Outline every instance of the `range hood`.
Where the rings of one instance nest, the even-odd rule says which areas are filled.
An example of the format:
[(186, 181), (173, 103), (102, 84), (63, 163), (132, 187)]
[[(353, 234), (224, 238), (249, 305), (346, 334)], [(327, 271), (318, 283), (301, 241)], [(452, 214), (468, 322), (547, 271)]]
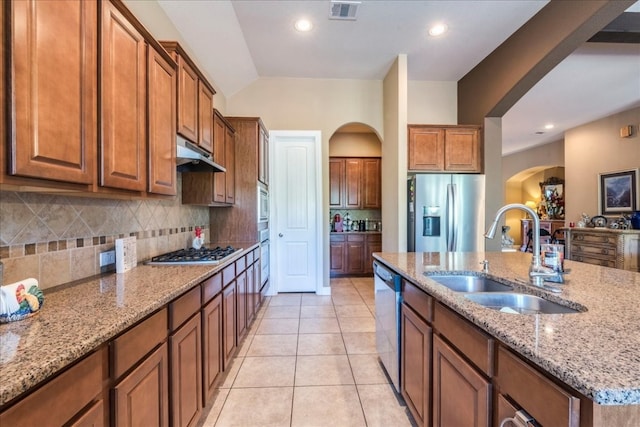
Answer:
[(176, 160), (178, 172), (226, 172), (226, 169), (213, 161), (210, 154), (178, 135), (177, 138), (177, 153)]

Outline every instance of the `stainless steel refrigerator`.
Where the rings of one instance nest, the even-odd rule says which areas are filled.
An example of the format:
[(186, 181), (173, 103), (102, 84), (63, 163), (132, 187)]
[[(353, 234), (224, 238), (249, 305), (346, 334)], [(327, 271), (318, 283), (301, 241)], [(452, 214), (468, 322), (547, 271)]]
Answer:
[(469, 174), (415, 174), (408, 177), (408, 252), (465, 252), (484, 251), (485, 193), (485, 175)]

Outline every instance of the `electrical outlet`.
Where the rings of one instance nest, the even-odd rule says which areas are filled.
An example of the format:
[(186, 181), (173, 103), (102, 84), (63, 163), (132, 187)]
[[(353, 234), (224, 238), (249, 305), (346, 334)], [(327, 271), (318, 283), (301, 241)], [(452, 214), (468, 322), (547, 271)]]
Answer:
[(111, 250), (104, 252), (100, 253), (100, 261), (99, 266), (102, 267), (107, 266), (113, 264), (115, 264), (116, 260), (115, 254), (115, 250)]

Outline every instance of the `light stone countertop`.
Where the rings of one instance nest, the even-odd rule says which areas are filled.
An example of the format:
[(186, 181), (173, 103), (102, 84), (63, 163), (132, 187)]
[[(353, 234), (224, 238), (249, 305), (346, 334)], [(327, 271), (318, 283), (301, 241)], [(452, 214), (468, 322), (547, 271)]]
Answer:
[(126, 273), (112, 274), (86, 280), (70, 285), (44, 290), (45, 302), (40, 312), (28, 319), (0, 325), (0, 406), (22, 394), (76, 360), (82, 357), (211, 276), (251, 250), (257, 248), (258, 244), (244, 246), (245, 250), (239, 251), (222, 264), (215, 265), (159, 266), (139, 265)]
[(565, 260), (565, 269), (570, 269), (561, 294), (553, 294), (532, 286), (515, 283), (515, 290), (537, 295), (575, 308), (586, 307), (587, 311), (574, 314), (517, 315), (502, 312), (480, 306), (428, 278), (424, 273), (453, 272), (474, 272), (480, 274), (482, 259), (490, 260), (489, 277), (511, 282), (527, 278), (532, 255), (520, 252), (511, 253), (489, 252), (485, 253), (374, 253), (375, 257), (408, 279), (537, 366), (601, 405), (640, 405), (640, 273), (620, 270)]

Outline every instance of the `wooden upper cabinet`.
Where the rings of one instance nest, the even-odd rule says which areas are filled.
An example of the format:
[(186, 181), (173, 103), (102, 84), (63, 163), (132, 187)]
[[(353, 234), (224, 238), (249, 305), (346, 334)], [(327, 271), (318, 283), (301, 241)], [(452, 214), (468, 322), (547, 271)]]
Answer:
[(381, 207), (381, 162), (379, 158), (362, 159), (362, 206), (364, 209), (379, 208)]
[(198, 85), (198, 99), (199, 117), (198, 121), (199, 125), (198, 140), (198, 145), (205, 150), (209, 152), (213, 151), (213, 101), (213, 93), (201, 80)]
[(409, 170), (422, 171), (432, 171), (463, 172), (482, 173), (482, 146), (479, 126), (447, 126), (425, 125), (408, 125), (408, 148)]
[[(214, 115), (214, 123), (213, 160), (220, 165), (226, 167), (225, 157), (226, 149), (225, 141), (226, 133), (226, 126), (219, 112), (216, 111)], [(217, 172), (219, 173), (213, 173), (213, 202), (225, 203), (226, 199), (226, 179), (227, 173)]]
[(345, 164), (344, 159), (338, 158), (330, 158), (329, 163), (330, 193), (330, 208), (343, 208), (343, 199), (345, 172)]
[(191, 142), (198, 145), (203, 149), (209, 152), (213, 152), (214, 124), (213, 96), (216, 92), (195, 64), (180, 45), (174, 41), (159, 41), (165, 50), (170, 53), (178, 65), (177, 104), (177, 132)]
[(225, 200), (227, 204), (235, 204), (235, 134), (233, 129), (228, 126), (225, 129), (225, 164), (226, 172), (224, 173), (225, 177)]
[(336, 157), (330, 158), (329, 165), (330, 187), (330, 209), (344, 208), (349, 209), (377, 209), (381, 207), (381, 163), (379, 158), (343, 158)]
[(362, 163), (361, 159), (345, 159), (345, 191), (344, 208), (357, 208), (361, 207), (362, 172)]
[(156, 49), (149, 48), (148, 79), (149, 145), (149, 169), (148, 192), (167, 195), (176, 195), (176, 112), (176, 73), (174, 67), (160, 55)]
[(197, 143), (198, 137), (198, 116), (199, 112), (198, 107), (198, 77), (195, 71), (182, 56), (176, 54), (174, 58), (178, 65), (178, 97), (177, 104), (178, 108), (177, 123), (177, 132), (181, 134), (187, 139)]
[(445, 129), (445, 145), (444, 166), (445, 170), (450, 171), (481, 172), (481, 162), (479, 144), (479, 128), (451, 128)]
[(444, 130), (436, 128), (411, 127), (410, 125), (408, 135), (409, 139), (408, 143), (409, 155), (409, 170), (427, 170), (440, 171), (444, 169)]
[(92, 0), (73, 2), (43, 1), (12, 1), (11, 15), (7, 17), (11, 25), (10, 46), (10, 68), (6, 73), (13, 76), (13, 87), (6, 91), (6, 96), (12, 96), (10, 113), (13, 124), (13, 137), (8, 141), (9, 151), (8, 174), (83, 184), (94, 183), (97, 133), (97, 2)]
[(260, 125), (259, 136), (259, 144), (258, 179), (266, 185), (268, 185), (269, 181), (269, 138), (266, 130)]
[(102, 82), (101, 99), (102, 136), (100, 155), (100, 185), (108, 187), (129, 190), (142, 191), (146, 189), (147, 164), (146, 101), (146, 85), (147, 43), (143, 36), (125, 16), (110, 1), (102, 1), (101, 71)]

